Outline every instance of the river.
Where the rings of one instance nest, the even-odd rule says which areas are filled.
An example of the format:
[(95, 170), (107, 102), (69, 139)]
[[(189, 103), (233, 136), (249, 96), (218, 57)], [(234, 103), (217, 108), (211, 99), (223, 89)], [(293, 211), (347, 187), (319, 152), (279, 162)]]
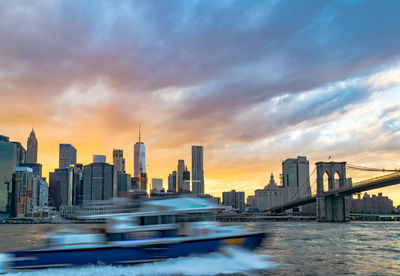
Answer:
[[(265, 223), (244, 223), (249, 227), (255, 229), (262, 229), (273, 234), (272, 238), (268, 240), (255, 252), (249, 252), (237, 249), (229, 249), (228, 252), (217, 253), (199, 257), (189, 257), (129, 267), (122, 267), (100, 266), (76, 269), (57, 269), (28, 272), (17, 274), (30, 276), (39, 275), (110, 275), (205, 275), (226, 274), (249, 275), (341, 275), (345, 274), (356, 275), (400, 275), (400, 222), (362, 222), (340, 223), (292, 222), (267, 222)], [(51, 227), (60, 227), (62, 226), (21, 224), (19, 225), (0, 225), (0, 251), (5, 252), (41, 245), (41, 234), (45, 232)], [(87, 225), (83, 227), (91, 227)]]

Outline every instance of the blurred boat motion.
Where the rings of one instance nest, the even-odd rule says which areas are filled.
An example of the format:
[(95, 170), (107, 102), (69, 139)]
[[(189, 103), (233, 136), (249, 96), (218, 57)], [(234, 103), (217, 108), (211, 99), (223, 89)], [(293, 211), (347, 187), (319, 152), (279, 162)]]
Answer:
[(225, 247), (233, 245), (250, 250), (256, 249), (269, 234), (258, 231), (248, 231), (242, 226), (224, 226), (215, 221), (218, 207), (206, 200), (197, 198), (183, 197), (158, 200), (142, 201), (135, 212), (114, 213), (106, 214), (83, 216), (84, 219), (105, 219), (106, 223), (96, 225), (96, 227), (89, 230), (77, 229), (63, 229), (50, 232), (46, 234), (46, 245), (42, 248), (11, 252), (7, 253), (7, 258), (2, 270), (18, 270), (95, 265), (128, 265), (188, 256), (206, 254), (219, 251)]

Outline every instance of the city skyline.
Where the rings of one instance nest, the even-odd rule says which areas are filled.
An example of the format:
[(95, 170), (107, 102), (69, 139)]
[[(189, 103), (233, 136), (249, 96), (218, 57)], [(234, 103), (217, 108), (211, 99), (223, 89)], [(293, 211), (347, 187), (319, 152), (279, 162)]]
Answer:
[[(141, 123), (146, 146), (146, 164), (149, 177), (162, 177), (165, 184), (178, 159), (190, 162), (190, 145), (204, 145), (204, 164), (205, 192), (220, 196), (223, 191), (246, 191), (246, 196), (265, 186), (272, 171), (278, 180), (283, 159), (307, 156), (312, 171), (315, 162), (333, 160), (380, 168), (400, 168), (400, 40), (397, 34), (399, 2), (393, 1), (376, 2), (370, 1), (357, 2), (339, 1), (311, 6), (292, 1), (264, 2), (222, 2), (218, 1), (191, 3), (169, 1), (162, 4), (146, 2), (103, 4), (55, 1), (53, 5), (43, 2), (37, 3), (5, 2), (0, 4), (0, 16), (5, 19), (0, 22), (0, 80), (0, 102), (5, 103), (0, 110), (0, 133), (24, 144), (33, 125), (38, 143), (38, 162), (43, 164), (43, 177), (57, 167), (59, 143), (69, 143), (77, 149), (77, 162), (90, 164), (94, 153), (105, 154), (111, 163), (113, 149), (121, 149), (125, 153), (127, 173), (133, 174), (133, 146), (137, 138), (137, 124)], [(392, 198), (396, 204), (400, 204), (400, 187), (394, 186), (380, 190)]]

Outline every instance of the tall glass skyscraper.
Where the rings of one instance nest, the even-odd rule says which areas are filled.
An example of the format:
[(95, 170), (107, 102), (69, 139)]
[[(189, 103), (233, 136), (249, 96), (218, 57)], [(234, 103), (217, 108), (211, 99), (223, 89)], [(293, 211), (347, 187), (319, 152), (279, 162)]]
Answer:
[(140, 125), (139, 128), (139, 140), (134, 146), (134, 177), (138, 177), (139, 178), (141, 173), (146, 173), (145, 151), (145, 145), (141, 142), (140, 129)]
[(203, 146), (197, 146), (193, 145), (192, 148), (192, 192), (196, 195), (200, 195), (204, 194), (204, 180), (203, 159)]

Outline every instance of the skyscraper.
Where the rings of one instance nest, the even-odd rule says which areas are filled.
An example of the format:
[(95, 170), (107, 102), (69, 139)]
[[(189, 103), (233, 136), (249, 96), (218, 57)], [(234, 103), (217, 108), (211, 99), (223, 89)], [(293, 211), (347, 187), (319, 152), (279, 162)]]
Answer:
[(38, 141), (37, 143), (37, 141), (34, 130), (32, 128), (32, 130), (29, 137), (27, 141), (26, 164), (27, 163), (37, 163)]
[(185, 167), (184, 160), (178, 160), (177, 171), (177, 191), (180, 192), (184, 187), (183, 173), (185, 169)]
[(200, 195), (204, 194), (204, 180), (203, 159), (203, 146), (197, 146), (193, 145), (192, 148), (192, 192), (196, 195)]
[(16, 163), (17, 152), (17, 148), (16, 144), (10, 143), (8, 137), (0, 135), (0, 214), (9, 215), (11, 211), (11, 198), (13, 177), (13, 173), (15, 173), (17, 164)]
[[(113, 193), (115, 196), (119, 195), (118, 191), (121, 190), (118, 188), (118, 184), (119, 174), (121, 174), (125, 173), (125, 160), (123, 157), (123, 150), (115, 149), (113, 151), (113, 161), (114, 169), (113, 178), (114, 176), (113, 183)], [(128, 188), (124, 188), (126, 192)], [(129, 183), (130, 181), (130, 174), (129, 176)], [(128, 178), (126, 177), (125, 177), (126, 179)]]
[(170, 174), (169, 173), (168, 180), (168, 192), (171, 192), (176, 193), (177, 191), (176, 185), (177, 183), (177, 173), (178, 172), (174, 171)]
[(141, 141), (140, 128), (140, 124), (139, 127), (139, 140), (134, 146), (134, 177), (138, 177), (139, 178), (141, 173), (146, 173), (145, 153), (145, 146)]
[(60, 144), (59, 147), (59, 168), (67, 168), (71, 165), (75, 165), (76, 163), (76, 157), (77, 153), (75, 148), (70, 144)]
[(190, 192), (190, 172), (187, 168), (187, 166), (186, 166), (184, 171), (183, 172), (183, 187), (181, 192)]
[(64, 168), (57, 169), (49, 174), (49, 204), (59, 210), (61, 205), (66, 205), (70, 206), (76, 204), (79, 196), (77, 191), (80, 185), (80, 177), (77, 169), (72, 167)]
[(309, 176), (309, 162), (305, 156), (299, 156), (296, 158), (289, 158), (282, 162), (282, 172), (283, 186), (286, 190), (286, 201), (290, 201), (312, 195), (311, 194), (311, 190)]
[(83, 178), (83, 201), (100, 200), (109, 200), (113, 195), (113, 166), (109, 164), (105, 163), (92, 163), (84, 167)]

